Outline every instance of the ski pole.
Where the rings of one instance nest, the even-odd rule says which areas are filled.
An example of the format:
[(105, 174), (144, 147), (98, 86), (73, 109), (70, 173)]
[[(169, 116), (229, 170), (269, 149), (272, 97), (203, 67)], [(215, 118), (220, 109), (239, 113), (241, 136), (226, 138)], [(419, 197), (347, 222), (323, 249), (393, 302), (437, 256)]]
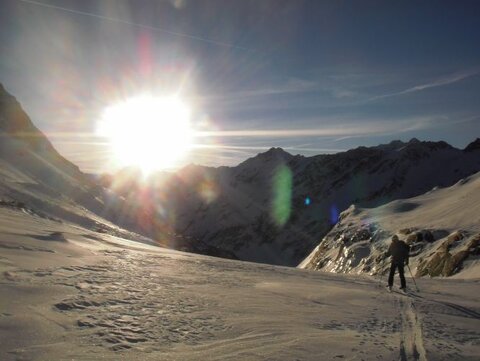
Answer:
[(414, 277), (408, 264), (407, 263), (407, 267), (409, 271), (415, 286), (417, 292), (419, 292), (419, 290)]
[(382, 267), (379, 272), (379, 279), (378, 277), (379, 283), (379, 287), (383, 287), (384, 278), (385, 276), (384, 272), (383, 267)]
[(383, 287), (385, 275), (383, 268), (381, 271), (380, 278), (380, 286)]

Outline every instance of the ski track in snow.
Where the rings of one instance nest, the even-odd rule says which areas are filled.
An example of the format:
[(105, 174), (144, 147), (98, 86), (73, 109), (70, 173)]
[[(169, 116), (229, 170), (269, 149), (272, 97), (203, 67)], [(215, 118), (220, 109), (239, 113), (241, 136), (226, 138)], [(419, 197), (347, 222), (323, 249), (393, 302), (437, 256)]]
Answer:
[(421, 361), (427, 361), (426, 352), (423, 344), (422, 327), (421, 319), (416, 311), (413, 299), (409, 299), (399, 298), (396, 303), (396, 307), (401, 314), (400, 350), (400, 361), (406, 361), (410, 360)]
[[(393, 291), (389, 296), (393, 298), (393, 306), (401, 318), (399, 337), (399, 361), (425, 361), (432, 360), (439, 361), (466, 360), (458, 346), (464, 344), (478, 344), (480, 332), (444, 323), (433, 316), (432, 312), (463, 317), (473, 320), (480, 320), (480, 313), (472, 309), (453, 303), (440, 301), (415, 293), (404, 294), (398, 291)], [(424, 338), (424, 329), (429, 335), (428, 341), (429, 347), (428, 351)], [(428, 357), (431, 352), (435, 356)]]

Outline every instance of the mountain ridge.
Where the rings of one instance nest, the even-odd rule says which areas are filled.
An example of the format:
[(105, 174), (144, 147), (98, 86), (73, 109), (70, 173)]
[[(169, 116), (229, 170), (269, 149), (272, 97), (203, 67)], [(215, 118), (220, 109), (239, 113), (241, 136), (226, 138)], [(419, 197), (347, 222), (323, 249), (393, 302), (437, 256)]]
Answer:
[[(229, 249), (241, 259), (262, 262), (293, 265), (293, 259), (301, 261), (301, 254), (325, 234), (336, 222), (338, 214), (354, 202), (367, 206), (376, 206), (398, 198), (406, 198), (423, 193), (437, 186), (442, 187), (452, 185), (459, 179), (480, 170), (477, 151), (465, 152), (451, 146), (445, 142), (421, 142), (415, 138), (408, 142), (394, 141), (386, 145), (371, 147), (360, 147), (340, 153), (319, 155), (311, 157), (294, 156), (278, 148), (274, 148), (246, 160), (235, 167), (221, 168), (195, 168), (195, 181), (180, 177), (174, 187), (165, 189), (164, 193), (168, 195), (166, 204), (174, 205), (176, 232), (187, 234), (206, 242)], [(276, 224), (273, 216), (275, 200), (275, 179), (282, 170), (291, 183), (290, 196), (290, 214), (287, 221), (281, 225)], [(214, 199), (206, 200), (195, 189), (204, 182), (214, 184), (217, 190)]]

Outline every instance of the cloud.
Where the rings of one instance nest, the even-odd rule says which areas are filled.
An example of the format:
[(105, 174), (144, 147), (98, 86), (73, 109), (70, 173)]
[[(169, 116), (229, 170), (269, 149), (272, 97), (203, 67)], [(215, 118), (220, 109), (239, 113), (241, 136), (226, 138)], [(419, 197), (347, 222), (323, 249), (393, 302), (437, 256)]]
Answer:
[(456, 73), (433, 81), (429, 83), (419, 85), (397, 92), (387, 94), (379, 95), (367, 99), (367, 102), (386, 98), (391, 97), (402, 95), (416, 92), (431, 88), (443, 86), (455, 83), (476, 75), (480, 73), (480, 69), (476, 69), (461, 73)]
[(273, 84), (266, 86), (250, 89), (236, 91), (223, 94), (214, 94), (201, 96), (198, 98), (205, 100), (221, 100), (242, 101), (247, 99), (265, 96), (301, 93), (318, 90), (318, 86), (317, 82), (298, 78), (289, 78), (278, 84)]
[(424, 117), (415, 117), (403, 119), (391, 119), (383, 121), (348, 123), (342, 123), (337, 121), (334, 125), (312, 128), (261, 129), (263, 130), (253, 129), (231, 130), (209, 131), (201, 131), (196, 134), (200, 137), (211, 137), (228, 138), (232, 137), (253, 138), (288, 138), (311, 137), (340, 137), (373, 136), (386, 135), (400, 133), (429, 128), (433, 126), (439, 117), (426, 116)]
[[(251, 151), (260, 152), (269, 150), (273, 146), (240, 146), (234, 145), (214, 144), (210, 144), (206, 145), (202, 144), (195, 144), (193, 147), (203, 149), (218, 149), (225, 150), (229, 152), (238, 153), (251, 153)], [(287, 151), (311, 152), (326, 153), (333, 153), (338, 152), (346, 150), (342, 148), (329, 148), (307, 147), (303, 145), (297, 146), (283, 146), (282, 148)]]
[(332, 89), (331, 93), (334, 98), (341, 99), (348, 98), (352, 98), (358, 95), (358, 93), (354, 91), (346, 89), (338, 88), (334, 89)]

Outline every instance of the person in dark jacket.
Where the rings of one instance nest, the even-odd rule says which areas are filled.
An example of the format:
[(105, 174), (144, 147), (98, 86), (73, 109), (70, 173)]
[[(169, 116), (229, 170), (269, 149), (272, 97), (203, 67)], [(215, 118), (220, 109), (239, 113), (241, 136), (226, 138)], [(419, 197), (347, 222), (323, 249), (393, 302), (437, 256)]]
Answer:
[(409, 246), (403, 241), (399, 240), (397, 235), (392, 235), (392, 241), (387, 252), (387, 256), (391, 256), (391, 264), (390, 271), (388, 279), (388, 289), (391, 290), (392, 289), (395, 271), (398, 268), (401, 284), (401, 290), (406, 291), (406, 282), (404, 274), (404, 266), (408, 265), (409, 259)]

